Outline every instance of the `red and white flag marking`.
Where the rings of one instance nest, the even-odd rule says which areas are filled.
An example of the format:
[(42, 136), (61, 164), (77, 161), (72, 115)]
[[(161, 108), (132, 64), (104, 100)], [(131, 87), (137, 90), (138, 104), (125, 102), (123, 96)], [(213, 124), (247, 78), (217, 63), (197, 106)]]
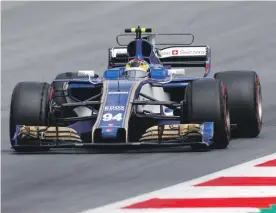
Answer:
[(276, 205), (276, 153), (271, 155), (264, 157), (238, 165), (212, 174), (166, 188), (121, 201), (94, 209), (88, 210), (81, 213), (98, 213), (102, 212), (115, 213), (162, 213), (209, 213), (249, 213), (260, 212), (260, 209), (269, 208), (272, 204)]

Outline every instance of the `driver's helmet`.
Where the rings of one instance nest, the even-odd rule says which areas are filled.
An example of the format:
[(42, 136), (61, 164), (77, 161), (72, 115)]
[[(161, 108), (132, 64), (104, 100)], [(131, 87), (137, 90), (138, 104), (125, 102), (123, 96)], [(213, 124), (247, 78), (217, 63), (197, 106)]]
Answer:
[(143, 78), (149, 76), (150, 68), (149, 64), (144, 60), (140, 59), (133, 59), (126, 64), (125, 68), (126, 76), (130, 78)]

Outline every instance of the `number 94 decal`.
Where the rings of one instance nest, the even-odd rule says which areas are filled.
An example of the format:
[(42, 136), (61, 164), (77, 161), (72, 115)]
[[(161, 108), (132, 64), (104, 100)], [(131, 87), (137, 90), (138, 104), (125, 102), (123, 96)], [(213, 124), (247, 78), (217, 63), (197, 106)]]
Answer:
[(105, 121), (109, 121), (113, 120), (120, 121), (124, 118), (122, 118), (122, 113), (119, 113), (115, 115), (113, 115), (110, 113), (105, 113), (103, 116), (102, 120)]

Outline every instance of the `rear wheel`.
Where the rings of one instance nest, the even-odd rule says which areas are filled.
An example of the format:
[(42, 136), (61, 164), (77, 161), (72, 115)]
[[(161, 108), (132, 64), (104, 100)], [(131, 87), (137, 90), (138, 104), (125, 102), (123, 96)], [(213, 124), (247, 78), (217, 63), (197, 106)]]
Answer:
[[(79, 77), (78, 72), (67, 72), (65, 73), (61, 73), (56, 76), (55, 80), (62, 80), (60, 81), (53, 81), (52, 83), (53, 93), (52, 98), (54, 102), (58, 105), (62, 105), (63, 104), (68, 103), (68, 99), (69, 97), (68, 92), (66, 87), (67, 81), (74, 79), (88, 79), (88, 77), (86, 76), (80, 76)], [(64, 108), (62, 111), (57, 114), (57, 117), (61, 116), (64, 117), (76, 117), (77, 115), (73, 109), (69, 108)], [(51, 121), (54, 123), (55, 123), (55, 121)]]
[(16, 128), (16, 125), (41, 126), (47, 126), (49, 119), (49, 106), (50, 86), (48, 83), (30, 82), (20, 82), (14, 88), (11, 100), (10, 111), (10, 134), (11, 144), (15, 151), (21, 152), (23, 151), (27, 151), (50, 150), (47, 148), (42, 148), (44, 149), (36, 148), (14, 147), (12, 140), (14, 136)]
[[(64, 82), (62, 81), (58, 82), (60, 81), (55, 82), (55, 81), (52, 83), (53, 93), (53, 100), (59, 105), (66, 103), (67, 103), (66, 96), (66, 95), (64, 92)], [(64, 79), (65, 81), (68, 80), (82, 78), (87, 78), (87, 76), (78, 76), (78, 73), (76, 72), (68, 72), (64, 73), (61, 73), (56, 76), (55, 80), (61, 80)]]
[(229, 99), (229, 108), (231, 116), (231, 123), (237, 124), (237, 128), (233, 132), (234, 135), (238, 137), (256, 137), (260, 134), (262, 126), (262, 94), (260, 81), (259, 77), (256, 72), (252, 71), (227, 71), (223, 72), (215, 73), (214, 77), (223, 81), (226, 85), (228, 93)]
[[(55, 81), (52, 83), (53, 93), (53, 100), (59, 105), (66, 103), (67, 103), (66, 95), (65, 93), (66, 89), (64, 87), (65, 85), (63, 84), (69, 80), (76, 79), (88, 79), (88, 76), (81, 75), (80, 76), (78, 72), (67, 72), (65, 73), (61, 73), (56, 76), (55, 80), (65, 80), (63, 81)], [(95, 77), (97, 78), (98, 76), (96, 73)]]
[[(228, 100), (226, 87), (224, 85), (222, 81), (214, 79), (204, 79), (190, 82), (186, 89), (185, 97), (186, 103), (183, 103), (181, 115), (181, 123), (189, 123), (210, 122), (214, 122), (214, 128), (213, 143), (210, 147), (213, 148), (223, 149), (228, 147), (231, 136), (230, 125), (230, 120), (229, 111), (227, 103)], [(209, 147), (202, 145), (198, 144), (191, 147), (194, 149), (198, 149), (207, 148)]]

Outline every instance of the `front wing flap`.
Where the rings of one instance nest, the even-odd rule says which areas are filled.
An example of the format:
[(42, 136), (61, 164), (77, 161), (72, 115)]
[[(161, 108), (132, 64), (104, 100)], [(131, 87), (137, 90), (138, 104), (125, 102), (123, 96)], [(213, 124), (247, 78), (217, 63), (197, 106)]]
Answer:
[(80, 137), (74, 129), (66, 127), (57, 127), (37, 126), (22, 126), (19, 130), (18, 138), (20, 138), (20, 140), (41, 140), (41, 141), (45, 140), (50, 140), (55, 141), (53, 140), (70, 141), (81, 142), (81, 138)]
[(33, 146), (37, 147), (44, 146), (42, 147), (63, 148), (83, 147), (96, 146), (118, 146), (151, 145), (153, 146), (158, 145), (169, 145), (174, 146), (178, 145), (182, 146), (185, 145), (189, 145), (197, 143), (203, 143), (209, 145), (211, 141), (212, 137), (212, 133), (210, 133), (210, 129), (212, 132), (212, 126), (209, 126), (213, 123), (205, 124), (186, 124), (166, 125), (154, 126), (146, 130), (138, 142), (134, 142), (122, 143), (119, 141), (114, 142), (94, 143), (87, 143), (81, 140), (81, 138), (74, 129), (66, 127), (58, 127), (36, 126), (20, 126), (14, 138), (15, 142), (13, 146)]
[(158, 140), (160, 141), (178, 139), (178, 140), (182, 140), (197, 139), (196, 141), (201, 141), (202, 139), (201, 126), (200, 124), (182, 124), (180, 125), (170, 125), (158, 126), (154, 126), (146, 130), (146, 133), (141, 136), (143, 137), (139, 140), (142, 141), (147, 141)]

